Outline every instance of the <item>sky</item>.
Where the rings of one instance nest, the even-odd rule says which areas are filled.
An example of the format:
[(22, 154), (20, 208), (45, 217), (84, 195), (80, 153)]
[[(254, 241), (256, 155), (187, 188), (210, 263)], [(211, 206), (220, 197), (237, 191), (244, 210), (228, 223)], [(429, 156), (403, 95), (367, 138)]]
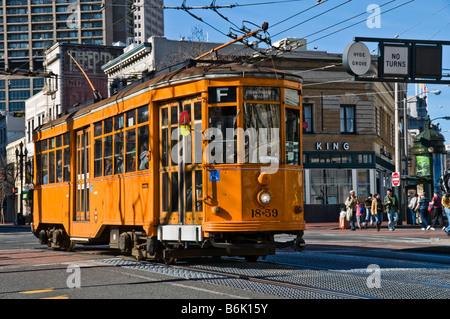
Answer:
[[(251, 30), (259, 29), (265, 21), (269, 23), (267, 34), (273, 43), (287, 37), (307, 38), (307, 50), (326, 51), (330, 53), (343, 53), (346, 46), (354, 41), (354, 37), (389, 38), (450, 41), (450, 0), (284, 0), (276, 1), (266, 0), (165, 0), (165, 36), (169, 39), (192, 38), (194, 29), (201, 29), (206, 41), (224, 43), (232, 40), (227, 35), (230, 31), (241, 36), (238, 31), (243, 25)], [(428, 111), (431, 119), (444, 116), (450, 116), (450, 86), (442, 84), (438, 85), (427, 85), (427, 91), (441, 90), (440, 95), (428, 94)], [(450, 74), (450, 45), (443, 48), (443, 74)], [(440, 124), (441, 132), (446, 139), (446, 143), (450, 143), (450, 121), (437, 120)], [(377, 43), (365, 42), (370, 50), (374, 50), (372, 54), (377, 54)], [(408, 84), (408, 95), (416, 95), (416, 85)], [(217, 6), (216, 11), (200, 7)], [(191, 10), (181, 10), (182, 4)]]

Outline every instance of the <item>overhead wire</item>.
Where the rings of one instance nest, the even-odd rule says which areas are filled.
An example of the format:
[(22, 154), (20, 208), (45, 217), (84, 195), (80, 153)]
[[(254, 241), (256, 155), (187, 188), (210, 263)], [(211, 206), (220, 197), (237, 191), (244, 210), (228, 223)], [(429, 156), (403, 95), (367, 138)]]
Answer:
[(449, 6), (450, 6), (450, 4), (448, 4), (446, 5), (434, 12), (433, 13), (417, 23), (416, 23), (402, 32), (401, 32), (395, 36), (394, 37), (394, 38), (398, 38), (400, 35), (405, 33), (409, 31), (415, 27), (421, 24), (436, 14), (443, 10)]
[(318, 6), (319, 5), (323, 4), (329, 1), (330, 0), (324, 0), (322, 1), (321, 1), (308, 8), (303, 10), (280, 21), (276, 23), (275, 23), (271, 26), (272, 28), (293, 18), (299, 15), (309, 11)]
[(223, 35), (228, 37), (228, 35), (223, 32), (209, 23), (205, 21), (201, 18), (195, 15), (188, 10), (191, 10), (187, 7), (185, 5), (186, 0), (184, 0), (182, 4), (182, 10), (183, 10), (191, 16), (201, 22), (204, 23), (216, 31)]
[[(368, 20), (364, 19), (357, 22), (347, 26), (320, 37), (312, 40), (307, 43), (312, 43), (320, 40), (340, 32), (355, 26)], [(372, 17), (376, 17), (382, 15), (380, 14), (385, 14), (389, 12), (399, 8), (410, 3), (416, 1), (414, 0), (410, 0), (406, 2), (387, 10), (372, 16)]]
[[(330, 29), (334, 27), (344, 23), (361, 16), (367, 14), (367, 11), (365, 11), (361, 13), (346, 19), (340, 22), (334, 24), (328, 27), (322, 29), (310, 34), (303, 37), (303, 38), (307, 38), (309, 37), (317, 34)], [(391, 0), (383, 4), (379, 5), (380, 8), (389, 4), (398, 0)]]
[(316, 15), (297, 24), (284, 30), (277, 33), (272, 36), (276, 36), (280, 34), (290, 30), (299, 26), (303, 24), (319, 17), (336, 9), (352, 1), (353, 0), (344, 0), (346, 1), (342, 3), (329, 9), (322, 12)]

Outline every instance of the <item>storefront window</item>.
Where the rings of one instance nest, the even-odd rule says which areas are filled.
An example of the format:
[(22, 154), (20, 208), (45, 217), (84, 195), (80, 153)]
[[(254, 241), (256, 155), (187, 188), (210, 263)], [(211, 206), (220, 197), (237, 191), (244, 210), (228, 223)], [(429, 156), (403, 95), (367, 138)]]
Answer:
[(345, 199), (351, 189), (352, 183), (352, 169), (311, 169), (311, 193), (310, 204), (340, 204), (345, 202)]
[(357, 196), (361, 198), (366, 198), (370, 192), (370, 179), (369, 170), (368, 170), (362, 169), (364, 170), (358, 170), (357, 183), (357, 192), (358, 192)]

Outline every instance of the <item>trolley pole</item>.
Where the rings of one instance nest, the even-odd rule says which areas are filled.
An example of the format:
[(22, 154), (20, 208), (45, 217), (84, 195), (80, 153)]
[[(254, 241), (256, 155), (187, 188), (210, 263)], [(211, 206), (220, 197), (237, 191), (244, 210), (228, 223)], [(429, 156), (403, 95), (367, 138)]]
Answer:
[(254, 36), (258, 33), (262, 31), (264, 32), (267, 31), (268, 27), (269, 26), (267, 22), (264, 22), (261, 28), (258, 29), (254, 31), (248, 33), (231, 41), (217, 47), (201, 55), (194, 59), (195, 60), (199, 60), (206, 56), (207, 56), (223, 48), (236, 42), (244, 40), (246, 38)]

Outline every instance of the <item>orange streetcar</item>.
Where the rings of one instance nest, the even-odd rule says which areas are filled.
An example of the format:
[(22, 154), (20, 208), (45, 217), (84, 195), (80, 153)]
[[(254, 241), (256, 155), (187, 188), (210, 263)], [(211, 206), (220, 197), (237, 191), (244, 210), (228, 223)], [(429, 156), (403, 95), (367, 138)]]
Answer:
[(127, 89), (114, 96), (43, 125), (34, 133), (35, 155), (34, 221), (31, 228), (41, 243), (56, 249), (73, 249), (75, 244), (107, 244), (135, 257), (163, 259), (167, 264), (177, 258), (224, 255), (242, 256), (249, 260), (275, 253), (274, 235), (283, 233), (296, 235), (295, 246), (298, 251), (304, 248), (303, 233), (305, 226), (303, 215), (303, 200), (301, 78), (289, 73), (248, 64), (232, 63), (222, 65), (192, 66), (169, 73)]

